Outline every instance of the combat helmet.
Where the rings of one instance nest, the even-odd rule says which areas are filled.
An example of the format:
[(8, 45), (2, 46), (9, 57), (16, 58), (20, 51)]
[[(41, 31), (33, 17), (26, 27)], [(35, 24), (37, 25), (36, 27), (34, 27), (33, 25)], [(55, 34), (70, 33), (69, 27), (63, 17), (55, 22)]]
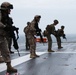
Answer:
[(3, 2), (1, 5), (1, 9), (13, 9), (13, 5), (8, 2)]
[(65, 26), (61, 26), (62, 30)]
[(58, 20), (54, 20), (54, 23), (57, 24), (59, 23)]
[(31, 24), (29, 23), (31, 22), (27, 22), (27, 25)]
[(41, 16), (40, 15), (36, 15), (34, 18), (34, 19), (37, 18), (41, 18)]

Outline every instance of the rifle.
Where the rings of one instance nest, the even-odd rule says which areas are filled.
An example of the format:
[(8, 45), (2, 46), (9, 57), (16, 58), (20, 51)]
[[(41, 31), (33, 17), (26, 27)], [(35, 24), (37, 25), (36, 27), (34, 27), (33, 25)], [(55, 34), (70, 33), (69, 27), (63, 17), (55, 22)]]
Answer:
[(67, 40), (66, 36), (63, 32), (63, 34), (57, 32), (59, 31), (55, 31), (56, 35), (54, 36), (62, 36), (64, 40), (65, 38)]
[(14, 47), (17, 51), (19, 56), (20, 56), (19, 49), (18, 51), (19, 47), (17, 41), (19, 37), (17, 33), (17, 39), (14, 32), (15, 30), (18, 34), (18, 30), (19, 28), (14, 27), (16, 26), (11, 26), (11, 31), (10, 29), (11, 36), (13, 40), (13, 45)]
[(63, 34), (63, 39), (66, 39), (67, 40), (66, 36), (67, 35)]
[[(8, 12), (7, 12), (3, 10), (1, 10), (1, 21), (5, 26), (4, 30), (6, 31), (13, 40), (13, 44), (14, 48), (18, 51), (18, 55), (20, 56), (20, 54), (18, 50), (19, 48), (16, 37), (14, 32), (15, 30), (17, 34), (18, 32), (18, 30), (19, 28), (14, 27), (16, 26), (12, 26), (13, 22), (11, 17), (9, 17)], [(18, 33), (17, 35), (18, 38)]]
[[(18, 34), (18, 30), (20, 29), (14, 26), (12, 26), (13, 23), (11, 18), (8, 18), (7, 25), (6, 27), (10, 28), (9, 32), (10, 34), (10, 36), (13, 40), (13, 46), (17, 51), (19, 56), (20, 56), (19, 49), (18, 51), (19, 47), (17, 41), (19, 37)], [(15, 32), (16, 30), (17, 37), (18, 38), (16, 38), (14, 30)]]
[[(17, 28), (14, 26), (6, 26), (5, 29), (6, 31), (10, 31), (10, 33), (9, 33), (11, 38), (13, 39), (13, 46), (17, 51), (19, 56), (20, 56), (19, 49), (18, 51), (19, 47), (17, 41), (19, 37), (18, 34), (18, 32), (19, 28)], [(14, 32), (15, 30), (17, 34), (17, 39)]]

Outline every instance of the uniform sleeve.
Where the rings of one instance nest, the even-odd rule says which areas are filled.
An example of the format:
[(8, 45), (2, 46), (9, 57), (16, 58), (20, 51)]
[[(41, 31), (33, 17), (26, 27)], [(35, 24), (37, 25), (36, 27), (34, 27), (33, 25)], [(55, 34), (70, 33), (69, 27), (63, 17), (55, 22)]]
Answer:
[(36, 22), (31, 22), (30, 28), (31, 34), (36, 35), (35, 23)]
[(30, 30), (32, 31), (36, 31), (35, 26), (35, 22), (31, 22), (31, 26), (30, 24), (31, 29)]

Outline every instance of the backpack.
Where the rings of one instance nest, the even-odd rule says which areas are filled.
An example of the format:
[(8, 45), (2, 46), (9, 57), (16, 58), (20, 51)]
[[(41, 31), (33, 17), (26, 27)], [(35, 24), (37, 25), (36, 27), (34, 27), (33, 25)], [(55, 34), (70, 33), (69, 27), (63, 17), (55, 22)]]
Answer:
[(27, 34), (29, 29), (29, 26), (26, 26), (23, 31), (24, 31), (25, 34)]
[(47, 25), (46, 29), (50, 34), (52, 29), (51, 25)]

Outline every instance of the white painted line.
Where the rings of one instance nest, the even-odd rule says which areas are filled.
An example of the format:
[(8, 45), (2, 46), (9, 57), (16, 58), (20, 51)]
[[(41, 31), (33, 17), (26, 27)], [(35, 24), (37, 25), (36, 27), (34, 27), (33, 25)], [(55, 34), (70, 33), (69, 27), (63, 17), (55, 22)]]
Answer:
[[(15, 66), (27, 61), (31, 59), (30, 56), (30, 54), (24, 56), (11, 60), (12, 67), (13, 66)], [(6, 65), (7, 64), (4, 63), (0, 64), (0, 72), (4, 71), (5, 69), (6, 71)], [(37, 52), (38, 55), (42, 55), (43, 54), (47, 52)]]
[(76, 52), (68, 52), (57, 51), (55, 52), (53, 53), (76, 53)]
[[(56, 51), (51, 53), (76, 53), (76, 50), (75, 52), (73, 51), (74, 52), (70, 51), (63, 51), (65, 52), (61, 51)], [(52, 52), (44, 51), (42, 52), (36, 52), (39, 53), (50, 53)], [(26, 52), (22, 51), (24, 52), (19, 52), (22, 53), (29, 53), (31, 52)], [(17, 54), (18, 54), (18, 52), (14, 52)]]
[[(17, 66), (18, 65), (31, 59), (30, 56), (30, 54), (24, 56), (11, 60), (12, 64), (11, 62), (12, 66)], [(0, 72), (4, 71), (5, 69), (6, 71), (6, 64), (5, 63), (1, 63), (0, 66)], [(54, 52), (51, 53), (76, 53), (76, 52), (67, 52), (58, 51)], [(47, 53), (49, 52), (37, 52), (38, 55), (41, 55)]]

